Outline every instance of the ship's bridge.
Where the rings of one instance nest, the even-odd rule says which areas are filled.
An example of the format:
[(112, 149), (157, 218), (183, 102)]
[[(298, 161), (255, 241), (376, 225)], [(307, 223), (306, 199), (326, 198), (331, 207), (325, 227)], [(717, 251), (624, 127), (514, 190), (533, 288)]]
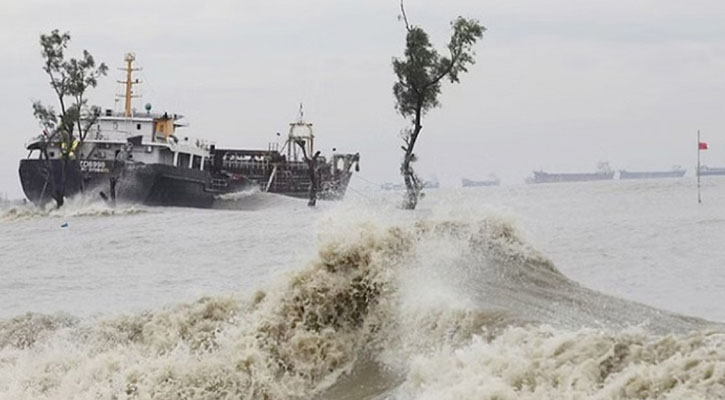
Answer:
[(88, 139), (103, 140), (125, 140), (129, 137), (142, 136), (145, 142), (165, 142), (170, 138), (175, 136), (177, 128), (187, 126), (179, 121), (183, 116), (179, 114), (157, 113), (146, 112), (129, 116), (108, 109), (104, 111), (103, 115), (99, 116), (97, 121), (90, 130)]

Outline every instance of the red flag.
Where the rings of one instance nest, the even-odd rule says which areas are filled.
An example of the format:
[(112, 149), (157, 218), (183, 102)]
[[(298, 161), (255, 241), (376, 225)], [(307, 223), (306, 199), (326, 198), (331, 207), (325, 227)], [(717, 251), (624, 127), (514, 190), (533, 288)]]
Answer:
[(708, 144), (705, 142), (699, 142), (698, 150), (707, 150), (708, 148)]

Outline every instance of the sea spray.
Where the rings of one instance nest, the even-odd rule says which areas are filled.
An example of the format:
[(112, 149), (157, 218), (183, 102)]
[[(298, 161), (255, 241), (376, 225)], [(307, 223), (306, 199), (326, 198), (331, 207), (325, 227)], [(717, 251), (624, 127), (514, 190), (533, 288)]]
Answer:
[(511, 400), (544, 399), (593, 399), (600, 400), (631, 399), (722, 399), (725, 392), (725, 333), (695, 332), (689, 334), (659, 336), (640, 329), (633, 328), (619, 332), (594, 330), (564, 331), (545, 326), (511, 327), (490, 341), (476, 336), (470, 344), (456, 349), (444, 349), (413, 359), (404, 383), (398, 389), (395, 397), (402, 400), (491, 399)]
[(37, 342), (50, 336), (57, 330), (74, 326), (78, 324), (78, 319), (66, 314), (46, 315), (32, 313), (25, 314), (0, 323), (0, 349), (11, 347), (21, 349), (25, 349), (33, 346)]
[(63, 207), (56, 208), (54, 204), (49, 203), (42, 207), (30, 203), (22, 205), (18, 205), (5, 208), (0, 208), (0, 221), (11, 221), (50, 217), (59, 218), (86, 217), (128, 215), (134, 215), (149, 212), (147, 208), (141, 206), (130, 204), (120, 204), (115, 207), (111, 207), (98, 199), (92, 199), (87, 196), (77, 195), (66, 200)]

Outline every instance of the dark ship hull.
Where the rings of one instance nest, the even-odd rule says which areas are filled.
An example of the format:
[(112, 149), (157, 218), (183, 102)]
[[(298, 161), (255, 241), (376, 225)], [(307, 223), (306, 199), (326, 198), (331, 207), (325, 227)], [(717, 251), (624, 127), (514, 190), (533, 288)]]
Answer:
[(637, 172), (622, 170), (620, 170), (619, 175), (619, 179), (648, 179), (671, 178), (676, 178), (683, 177), (687, 171), (683, 170), (659, 171), (651, 171)]
[(527, 180), (527, 183), (549, 183), (572, 182), (595, 181), (608, 180), (612, 180), (614, 176), (614, 172), (612, 171), (607, 172), (585, 173), (548, 173), (539, 171), (535, 171), (533, 177)]
[[(212, 208), (222, 195), (253, 189), (300, 198), (308, 198), (311, 184), (307, 162), (288, 162), (276, 152), (237, 150), (215, 150), (203, 170), (180, 167), (163, 164), (148, 164), (133, 162), (115, 162), (104, 160), (59, 160), (24, 159), (20, 161), (19, 174), (24, 193), (29, 200), (39, 206), (60, 198), (67, 198), (82, 192), (89, 196), (154, 206), (168, 206)], [(353, 163), (357, 166), (358, 155), (333, 155), (333, 161), (342, 164), (341, 168), (326, 162), (318, 163), (318, 198), (324, 200), (339, 200), (343, 198), (352, 173), (350, 169)], [(251, 152), (260, 158), (241, 161), (227, 161), (228, 156), (232, 154), (249, 156)], [(116, 183), (112, 187), (112, 178)]]
[[(214, 203), (215, 190), (209, 186), (210, 176), (208, 172), (159, 164), (138, 164), (126, 163), (113, 171), (93, 172), (83, 171), (78, 161), (23, 159), (19, 168), (21, 183), (26, 197), (33, 203), (41, 206), (60, 197), (66, 198), (82, 193), (92, 197), (114, 198), (121, 202), (136, 203), (155, 206), (173, 206), (211, 208)], [(118, 181), (112, 190), (110, 181), (113, 176)], [(112, 163), (98, 160), (94, 163)]]

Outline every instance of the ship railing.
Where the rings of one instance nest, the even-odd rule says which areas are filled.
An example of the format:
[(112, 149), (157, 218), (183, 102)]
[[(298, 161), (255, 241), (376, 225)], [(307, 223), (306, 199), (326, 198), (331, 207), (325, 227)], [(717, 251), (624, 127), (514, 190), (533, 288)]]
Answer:
[(270, 164), (269, 160), (245, 160), (231, 159), (227, 159), (222, 161), (222, 165), (223, 167), (239, 169), (248, 168), (248, 169), (263, 168), (269, 168)]

